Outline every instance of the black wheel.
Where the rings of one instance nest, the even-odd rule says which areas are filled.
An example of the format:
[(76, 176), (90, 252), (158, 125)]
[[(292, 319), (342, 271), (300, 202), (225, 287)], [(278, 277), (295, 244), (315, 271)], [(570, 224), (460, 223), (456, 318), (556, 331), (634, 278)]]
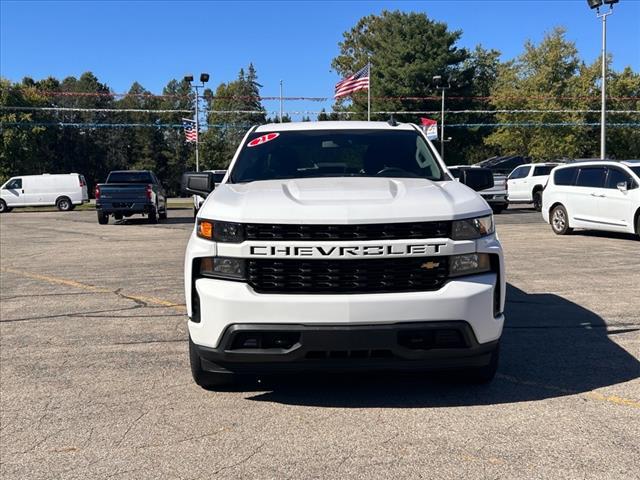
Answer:
[(151, 224), (156, 224), (158, 223), (158, 219), (157, 210), (154, 206), (149, 212), (148, 215), (148, 223)]
[(0, 213), (7, 213), (11, 211), (12, 209), (12, 208), (7, 206), (5, 201), (0, 199)]
[(636, 234), (640, 240), (640, 213), (636, 216), (635, 229)]
[(101, 225), (105, 225), (108, 224), (109, 220), (109, 215), (101, 212), (98, 212), (97, 215), (98, 219), (98, 223)]
[(482, 384), (491, 382), (495, 376), (498, 368), (499, 360), (499, 346), (498, 344), (491, 354), (491, 358), (489, 364), (485, 366), (467, 369), (463, 373), (463, 380), (465, 383)]
[(565, 235), (571, 232), (572, 230), (569, 225), (569, 220), (568, 215), (566, 209), (561, 205), (557, 205), (551, 212), (551, 217), (550, 221), (553, 232), (559, 235)]
[(206, 372), (202, 368), (201, 360), (196, 348), (189, 336), (189, 357), (192, 376), (196, 384), (205, 389), (213, 389), (217, 387), (233, 384), (235, 379), (233, 374), (227, 373)]
[(542, 210), (542, 191), (537, 191), (533, 193), (533, 205), (535, 210), (539, 212)]
[(503, 212), (503, 211), (507, 209), (507, 205), (492, 205), (491, 207), (493, 211), (495, 214), (499, 214)]
[(194, 206), (193, 211), (193, 215), (194, 221), (197, 217), (197, 216), (199, 209)]
[(56, 207), (61, 211), (68, 211), (72, 210), (73, 206), (73, 205), (70, 199), (66, 197), (61, 197), (57, 199), (56, 203)]
[(159, 213), (159, 219), (162, 220), (166, 220), (168, 216), (168, 214), (166, 206), (165, 206), (164, 210)]

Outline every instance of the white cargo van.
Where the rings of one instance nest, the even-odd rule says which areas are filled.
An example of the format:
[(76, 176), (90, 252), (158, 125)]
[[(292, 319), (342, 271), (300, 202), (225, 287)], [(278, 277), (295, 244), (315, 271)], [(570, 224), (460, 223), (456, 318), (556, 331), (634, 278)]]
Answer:
[(83, 175), (75, 173), (68, 174), (50, 174), (17, 176), (11, 178), (0, 187), (0, 213), (8, 212), (17, 207), (38, 206), (55, 206), (61, 211), (73, 210), (76, 206), (89, 201), (86, 181)]

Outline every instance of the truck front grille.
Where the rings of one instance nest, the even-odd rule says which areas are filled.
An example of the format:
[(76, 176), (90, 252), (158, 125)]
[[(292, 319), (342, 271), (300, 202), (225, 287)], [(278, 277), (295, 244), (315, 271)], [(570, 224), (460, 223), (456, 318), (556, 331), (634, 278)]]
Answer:
[(437, 221), (435, 222), (393, 223), (344, 225), (310, 225), (288, 224), (245, 224), (245, 234), (247, 240), (295, 240), (299, 241), (346, 240), (378, 240), (403, 239), (450, 238), (451, 222), (445, 221)]
[(448, 257), (414, 257), (399, 259), (395, 258), (358, 260), (308, 260), (288, 259), (284, 260), (252, 259), (247, 260), (247, 280), (254, 290), (260, 293), (282, 293), (339, 294), (431, 291), (440, 289), (447, 281), (448, 273)]

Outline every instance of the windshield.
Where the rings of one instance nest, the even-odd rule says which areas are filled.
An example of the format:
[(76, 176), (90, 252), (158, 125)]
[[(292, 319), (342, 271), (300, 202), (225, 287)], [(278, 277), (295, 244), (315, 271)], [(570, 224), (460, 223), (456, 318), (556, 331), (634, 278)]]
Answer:
[(423, 178), (437, 181), (447, 179), (431, 152), (427, 144), (418, 132), (402, 130), (392, 131), (370, 130), (355, 130), (294, 131), (274, 132), (267, 134), (261, 132), (250, 135), (240, 153), (231, 175), (231, 182), (238, 183), (265, 180), (328, 177), (380, 177)]
[(107, 183), (153, 183), (152, 177), (149, 172), (117, 171), (110, 173), (107, 180)]

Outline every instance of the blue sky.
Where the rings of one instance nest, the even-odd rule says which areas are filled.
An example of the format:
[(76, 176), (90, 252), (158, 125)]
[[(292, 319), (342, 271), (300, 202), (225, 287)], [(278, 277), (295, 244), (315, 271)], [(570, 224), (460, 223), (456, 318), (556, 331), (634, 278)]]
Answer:
[[(239, 69), (252, 61), (256, 67), (264, 96), (277, 95), (279, 80), (284, 80), (284, 96), (331, 96), (338, 75), (330, 69), (331, 59), (336, 55), (343, 32), (351, 28), (360, 17), (386, 9), (424, 12), (434, 19), (446, 22), (450, 28), (463, 30), (460, 46), (473, 48), (478, 43), (501, 51), (505, 60), (520, 54), (525, 40), (539, 41), (547, 31), (558, 25), (566, 26), (568, 38), (576, 42), (581, 55), (588, 63), (598, 57), (600, 45), (600, 23), (584, 0), (493, 1), (463, 0), (408, 2), (312, 2), (296, 1), (274, 2), (205, 2), (176, 1), (106, 2), (2, 1), (0, 14), (0, 71), (3, 77), (16, 81), (27, 75), (37, 79), (51, 75), (61, 78), (91, 70), (116, 92), (125, 92), (134, 80), (158, 94), (170, 78), (180, 78), (187, 72), (212, 74), (211, 87), (235, 78)], [(640, 71), (640, 0), (621, 0), (609, 20), (608, 50), (614, 55), (614, 67), (619, 70), (628, 64)], [(285, 110), (330, 108), (331, 102), (322, 105), (290, 101)], [(272, 102), (266, 105), (269, 111), (278, 107)]]

